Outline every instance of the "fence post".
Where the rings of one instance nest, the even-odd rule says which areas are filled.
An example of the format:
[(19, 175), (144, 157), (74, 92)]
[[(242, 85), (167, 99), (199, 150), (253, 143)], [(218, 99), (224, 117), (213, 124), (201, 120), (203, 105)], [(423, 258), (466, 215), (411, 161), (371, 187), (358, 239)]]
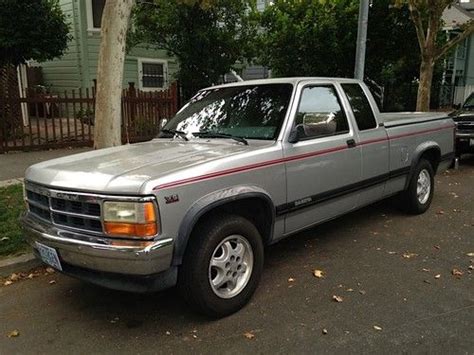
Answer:
[[(171, 90), (172, 108), (172, 110), (171, 115), (175, 115), (177, 111), (178, 103), (178, 96), (177, 83), (176, 81), (172, 83)], [(171, 117), (167, 118), (170, 119)]]

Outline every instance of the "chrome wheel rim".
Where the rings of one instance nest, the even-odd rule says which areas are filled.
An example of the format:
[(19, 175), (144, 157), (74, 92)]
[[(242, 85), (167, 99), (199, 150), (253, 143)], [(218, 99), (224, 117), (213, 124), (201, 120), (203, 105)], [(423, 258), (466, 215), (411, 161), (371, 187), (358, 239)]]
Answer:
[(218, 297), (226, 299), (231, 298), (237, 295), (244, 289), (251, 277), (254, 261), (252, 248), (247, 239), (240, 235), (231, 235), (222, 240), (215, 249), (210, 260), (208, 276), (211, 287), (213, 291)]
[(421, 170), (418, 176), (417, 183), (417, 196), (419, 203), (424, 204), (428, 201), (430, 195), (431, 189), (431, 180), (429, 172), (425, 169), (424, 169), (422, 170)]

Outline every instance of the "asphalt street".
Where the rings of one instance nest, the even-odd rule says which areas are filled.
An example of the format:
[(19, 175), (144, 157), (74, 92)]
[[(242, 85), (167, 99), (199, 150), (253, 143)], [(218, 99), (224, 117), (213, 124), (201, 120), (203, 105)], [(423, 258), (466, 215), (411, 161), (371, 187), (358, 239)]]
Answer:
[[(463, 160), (460, 170), (447, 172), (436, 177), (436, 193), (430, 210), (422, 216), (408, 216), (398, 210), (392, 200), (384, 201), (307, 231), (267, 248), (264, 272), (260, 286), (250, 304), (238, 313), (224, 319), (213, 321), (192, 313), (180, 299), (175, 290), (154, 294), (138, 295), (103, 289), (54, 273), (0, 287), (0, 354), (57, 353), (176, 353), (347, 353), (425, 353), (429, 352), (457, 354), (474, 353), (474, 287), (472, 266), (474, 261), (474, 157)], [(323, 271), (323, 278), (313, 276), (314, 269)], [(7, 337), (14, 329), (20, 333), (15, 337)]]

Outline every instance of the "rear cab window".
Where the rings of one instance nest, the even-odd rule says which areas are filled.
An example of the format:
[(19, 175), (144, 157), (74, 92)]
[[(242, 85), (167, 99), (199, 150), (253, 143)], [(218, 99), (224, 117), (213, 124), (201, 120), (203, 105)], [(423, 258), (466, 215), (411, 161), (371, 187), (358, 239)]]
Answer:
[(360, 84), (354, 83), (352, 84), (341, 84), (344, 91), (349, 102), (355, 118), (359, 131), (362, 131), (377, 128), (377, 122), (371, 106), (369, 101)]

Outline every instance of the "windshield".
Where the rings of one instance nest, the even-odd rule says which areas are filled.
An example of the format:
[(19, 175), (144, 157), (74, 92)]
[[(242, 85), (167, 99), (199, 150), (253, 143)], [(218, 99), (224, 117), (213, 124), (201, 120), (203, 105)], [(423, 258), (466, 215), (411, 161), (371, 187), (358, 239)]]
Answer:
[(466, 100), (463, 106), (463, 108), (474, 108), (474, 94), (471, 94)]
[(285, 116), (293, 89), (291, 84), (267, 84), (261, 85), (235, 86), (201, 91), (168, 122), (163, 129), (167, 133), (163, 133), (159, 136), (169, 136), (171, 131), (179, 131), (199, 137), (200, 135), (211, 137), (214, 133), (216, 138), (225, 138), (224, 135), (252, 139), (276, 139)]

